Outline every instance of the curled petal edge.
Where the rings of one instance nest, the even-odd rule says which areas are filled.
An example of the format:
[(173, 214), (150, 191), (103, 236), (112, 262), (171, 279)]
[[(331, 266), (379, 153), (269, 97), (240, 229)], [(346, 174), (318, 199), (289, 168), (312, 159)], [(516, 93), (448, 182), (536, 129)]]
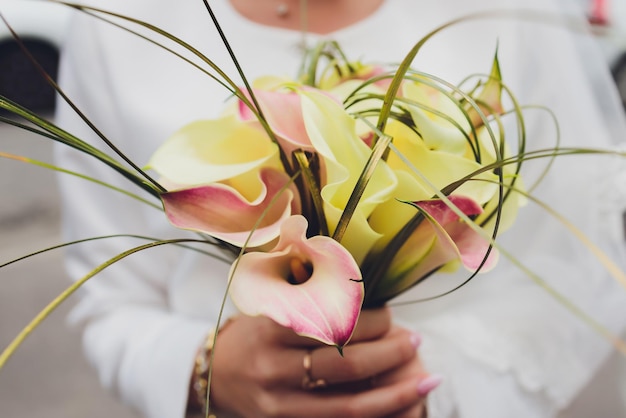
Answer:
[(225, 184), (217, 183), (163, 193), (161, 196), (166, 214), (170, 222), (178, 228), (202, 232), (229, 243), (240, 247), (244, 246), (255, 247), (269, 243), (279, 236), (281, 223), (290, 216), (301, 212), (299, 196), (295, 186), (291, 185), (289, 177), (281, 171), (270, 168), (266, 168), (259, 171), (259, 178), (263, 184), (261, 195), (252, 202), (247, 200), (236, 190)]
[[(305, 235), (307, 224), (305, 217), (297, 215), (289, 218), (283, 223), (279, 242), (271, 252), (250, 252), (243, 255), (231, 268), (231, 277), (230, 296), (237, 307), (244, 313), (250, 315), (263, 315), (303, 336), (309, 337), (329, 345), (333, 345), (341, 349), (351, 338), (359, 316), (364, 294), (364, 289), (359, 268), (349, 252), (332, 238), (324, 236), (316, 236), (307, 239)], [(289, 280), (289, 264), (294, 258), (310, 264), (313, 268), (310, 278), (302, 284), (291, 284)]]

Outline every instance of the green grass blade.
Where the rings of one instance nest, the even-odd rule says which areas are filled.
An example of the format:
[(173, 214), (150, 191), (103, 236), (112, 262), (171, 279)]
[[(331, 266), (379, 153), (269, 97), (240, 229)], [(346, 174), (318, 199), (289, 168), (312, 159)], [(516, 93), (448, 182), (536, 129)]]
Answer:
[(310, 158), (309, 158), (304, 150), (297, 150), (292, 153), (300, 169), (301, 177), (303, 180), (303, 188), (301, 192), (301, 199), (310, 198), (318, 224), (319, 233), (325, 236), (329, 236), (329, 231), (324, 212), (324, 203), (321, 195), (321, 191), (319, 185), (318, 178), (311, 166)]
[(349, 223), (366, 188), (378, 165), (392, 140), (391, 136), (385, 135), (381, 135), (378, 141), (374, 147), (368, 159), (358, 180), (353, 189), (350, 197), (341, 215), (336, 228), (332, 236), (336, 241), (340, 242), (348, 227)]
[(16, 351), (33, 331), (42, 324), (45, 319), (85, 283), (99, 273), (115, 263), (135, 253), (148, 249), (164, 245), (196, 241), (188, 239), (173, 239), (154, 242), (138, 246), (123, 252), (105, 262), (77, 281), (67, 288), (34, 317), (19, 333), (0, 354), (0, 371)]
[(158, 205), (124, 189), (112, 185), (92, 177), (90, 177), (80, 173), (72, 171), (37, 160), (22, 156), (0, 152), (0, 158), (5, 158), (38, 166), (50, 170), (72, 175), (97, 184), (126, 195), (132, 198), (150, 206), (158, 210), (163, 210), (162, 206)]
[[(114, 234), (103, 236), (93, 237), (77, 240), (56, 245), (13, 259), (0, 265), (0, 269), (10, 265), (44, 253), (82, 243), (106, 239), (119, 238), (131, 238), (156, 242), (161, 241), (157, 238), (133, 234)], [(190, 250), (195, 251), (223, 262), (230, 263), (231, 260), (222, 256), (187, 245), (176, 243), (172, 245)], [(188, 239), (186, 242), (207, 244), (217, 246), (221, 245), (219, 243), (200, 239)]]

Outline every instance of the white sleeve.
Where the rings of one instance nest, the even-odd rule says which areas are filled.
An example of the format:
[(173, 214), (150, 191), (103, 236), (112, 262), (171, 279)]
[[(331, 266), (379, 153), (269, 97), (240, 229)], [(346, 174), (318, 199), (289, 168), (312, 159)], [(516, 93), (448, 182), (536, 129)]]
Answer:
[[(131, 256), (98, 274), (80, 289), (81, 297), (70, 318), (84, 326), (84, 345), (88, 358), (97, 369), (102, 383), (149, 418), (184, 417), (189, 384), (195, 353), (212, 324), (204, 316), (180, 311), (176, 300), (177, 288), (185, 288), (177, 292), (192, 292), (186, 277), (176, 277), (179, 271), (181, 251), (170, 247), (153, 249)], [(139, 117), (140, 112), (125, 115), (123, 96), (116, 96), (125, 86), (116, 85), (109, 67), (119, 65), (106, 59), (107, 49), (94, 25), (78, 23), (64, 52), (60, 83), (72, 100), (119, 146), (141, 165), (153, 148), (146, 146), (148, 141), (135, 138), (126, 118)], [(180, 233), (168, 225), (162, 212), (120, 194), (78, 178), (62, 174), (59, 179), (63, 208), (65, 241), (115, 234), (137, 234), (163, 238)], [(67, 268), (72, 279), (77, 280), (102, 263), (124, 251), (148, 241), (126, 238), (112, 238), (72, 246), (67, 252)], [(58, 166), (85, 174), (128, 190), (140, 191), (109, 168), (63, 145), (58, 145), (55, 151)], [(63, 104), (58, 110), (57, 123), (80, 138), (89, 138), (93, 144), (101, 144), (89, 129)]]
[[(97, 368), (102, 384), (117, 393), (123, 401), (142, 411), (146, 417), (183, 417), (187, 402), (187, 392), (195, 354), (211, 324), (172, 310), (166, 279), (171, 273), (173, 260), (167, 252), (162, 250), (148, 250), (143, 254), (133, 255), (97, 275), (81, 288), (81, 300), (73, 311), (70, 319), (84, 326), (83, 343), (88, 359)], [(101, 190), (93, 191), (94, 186), (79, 179), (65, 177), (60, 180), (65, 207), (64, 216), (69, 217), (64, 236), (66, 241), (115, 233), (144, 233), (142, 218), (132, 215), (135, 210), (141, 216), (141, 211), (128, 204), (126, 196), (119, 198)], [(78, 244), (68, 250), (66, 261), (69, 273), (74, 279), (78, 279), (103, 262), (121, 252), (144, 243), (144, 241), (115, 238), (99, 242)], [(66, 167), (71, 167), (64, 148), (59, 154), (58, 163)], [(121, 208), (124, 213), (112, 217), (114, 222), (108, 224), (108, 214), (117, 213)], [(106, 168), (99, 178), (108, 179)]]

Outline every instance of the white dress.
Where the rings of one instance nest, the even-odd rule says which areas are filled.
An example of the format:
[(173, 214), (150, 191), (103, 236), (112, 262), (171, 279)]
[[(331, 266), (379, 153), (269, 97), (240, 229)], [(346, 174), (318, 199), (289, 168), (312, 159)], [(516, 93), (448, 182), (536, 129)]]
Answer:
[[(497, 268), (451, 295), (433, 302), (396, 307), (395, 318), (423, 334), (422, 359), (430, 371), (444, 376), (444, 384), (429, 396), (429, 418), (576, 417), (617, 417), (623, 413), (612, 373), (597, 375), (613, 350), (609, 344), (504, 257)], [(171, 418), (184, 416), (189, 376), (197, 347), (216, 319), (223, 296), (228, 267), (192, 252), (168, 247), (133, 255), (100, 274), (85, 285), (71, 319), (83, 323), (86, 354), (98, 370), (102, 383), (150, 418)], [(548, 105), (561, 121), (563, 146), (618, 146), (626, 130), (615, 93), (609, 85), (608, 74), (595, 50), (582, 44), (590, 41), (561, 28), (507, 18), (489, 19), (460, 24), (432, 38), (413, 65), (455, 83), (473, 73), (487, 73), (497, 44), (504, 77), (523, 103)], [(161, 142), (187, 122), (216, 115), (229, 94), (210, 78), (166, 52), (125, 32), (81, 15), (74, 24), (62, 59), (61, 83), (66, 92), (103, 133), (141, 166)], [(515, 227), (502, 236), (502, 246), (612, 332), (621, 333), (626, 325), (626, 290), (615, 283), (584, 246), (546, 212), (531, 203), (522, 210)], [(624, 262), (621, 210), (626, 207), (625, 176), (617, 158), (584, 156), (559, 158), (550, 174), (535, 193), (586, 232), (619, 263)], [(548, 11), (559, 8), (551, 1), (387, 0), (372, 17), (326, 36), (308, 35), (309, 43), (321, 38), (337, 39), (350, 57), (385, 62), (399, 62), (418, 39), (439, 24), (472, 11), (534, 6)], [(70, 176), (61, 176), (66, 240), (119, 233), (131, 233), (164, 238), (185, 235), (169, 225), (162, 213), (122, 195)], [(243, 19), (225, 0), (210, 2), (249, 78), (267, 74), (294, 75), (299, 65), (301, 33), (262, 26)], [(88, 3), (144, 20), (170, 31), (201, 50), (236, 78), (233, 68), (201, 1), (93, 1)], [(67, 264), (70, 276), (75, 280), (116, 254), (145, 242), (127, 238), (115, 238), (77, 245), (68, 251)], [(110, 169), (59, 145), (57, 164), (127, 188), (133, 187)], [(528, 113), (530, 146), (553, 146), (554, 131), (546, 115), (537, 111)], [(102, 144), (68, 108), (60, 105), (57, 122), (77, 136)], [(459, 277), (438, 275), (402, 299), (421, 298), (459, 282)]]

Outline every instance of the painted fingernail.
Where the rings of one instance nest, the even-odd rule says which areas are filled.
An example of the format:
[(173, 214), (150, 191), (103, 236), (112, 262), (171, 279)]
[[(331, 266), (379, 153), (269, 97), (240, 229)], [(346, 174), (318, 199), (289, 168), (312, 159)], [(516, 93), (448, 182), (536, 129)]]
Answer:
[(422, 341), (422, 338), (420, 334), (415, 333), (411, 333), (410, 337), (410, 341), (414, 348), (417, 349), (420, 345)]
[(420, 381), (417, 388), (418, 395), (425, 396), (440, 385), (443, 379), (440, 375), (430, 375)]

